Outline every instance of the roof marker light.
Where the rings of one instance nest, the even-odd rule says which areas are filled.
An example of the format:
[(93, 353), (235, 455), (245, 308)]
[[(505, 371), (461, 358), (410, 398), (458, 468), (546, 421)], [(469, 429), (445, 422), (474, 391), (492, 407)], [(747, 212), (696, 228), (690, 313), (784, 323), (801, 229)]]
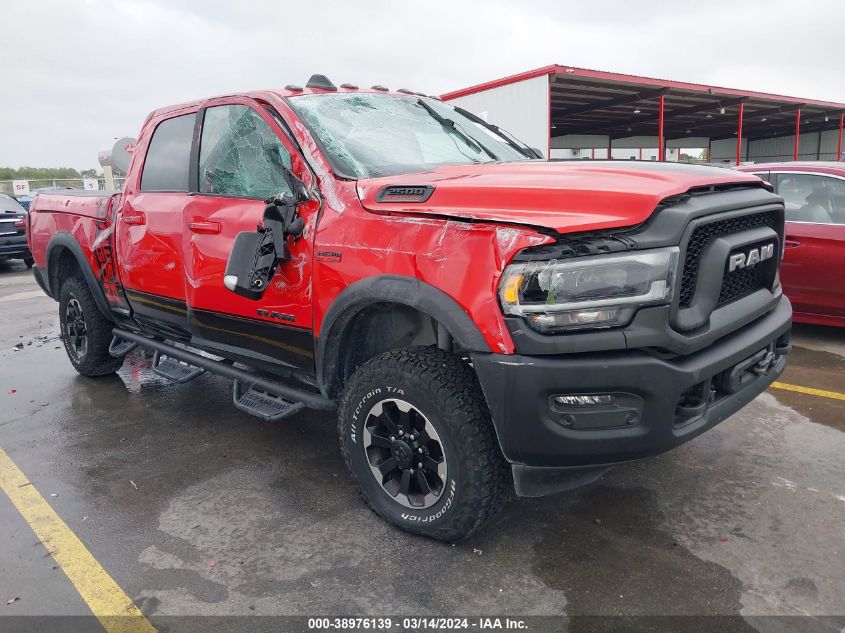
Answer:
[(337, 87), (324, 75), (318, 74), (313, 74), (306, 83), (306, 87), (314, 89), (320, 89), (330, 91), (336, 91)]

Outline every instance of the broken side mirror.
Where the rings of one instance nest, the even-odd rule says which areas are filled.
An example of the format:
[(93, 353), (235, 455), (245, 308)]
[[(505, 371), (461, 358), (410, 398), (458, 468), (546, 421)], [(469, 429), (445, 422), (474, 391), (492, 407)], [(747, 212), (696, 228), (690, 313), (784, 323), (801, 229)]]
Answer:
[(226, 288), (240, 295), (256, 301), (262, 297), (274, 274), (278, 264), (290, 259), (289, 242), (298, 239), (304, 232), (304, 221), (297, 213), (300, 204), (311, 199), (307, 188), (298, 178), (285, 171), (292, 193), (283, 193), (266, 200), (262, 224), (257, 227), (256, 231), (244, 231), (237, 235), (232, 248), (223, 280)]

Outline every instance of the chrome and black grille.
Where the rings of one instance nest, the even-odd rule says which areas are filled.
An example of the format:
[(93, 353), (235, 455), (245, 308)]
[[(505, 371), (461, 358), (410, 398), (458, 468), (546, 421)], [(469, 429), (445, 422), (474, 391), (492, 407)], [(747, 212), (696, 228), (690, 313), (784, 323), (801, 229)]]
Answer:
[[(774, 210), (746, 215), (703, 224), (695, 228), (687, 242), (679, 293), (679, 306), (683, 308), (691, 305), (694, 297), (700, 262), (702, 255), (709, 244), (718, 237), (733, 234), (760, 227), (766, 227), (778, 230), (778, 222)], [(731, 302), (763, 287), (765, 280), (762, 268), (758, 266), (725, 272), (717, 306)]]

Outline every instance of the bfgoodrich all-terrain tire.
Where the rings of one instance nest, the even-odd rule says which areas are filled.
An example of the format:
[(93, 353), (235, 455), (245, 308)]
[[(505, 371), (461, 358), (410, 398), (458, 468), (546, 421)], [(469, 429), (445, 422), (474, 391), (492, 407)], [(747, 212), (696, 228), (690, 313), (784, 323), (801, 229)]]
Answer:
[(498, 511), (510, 495), (511, 488), (509, 468), (500, 451), (488, 410), (475, 374), (469, 366), (456, 356), (432, 347), (414, 347), (386, 353), (374, 358), (359, 368), (347, 383), (340, 406), (339, 430), (342, 453), (364, 502), (385, 520), (406, 530), (449, 542), (458, 542), (470, 536)]
[(105, 318), (98, 308), (87, 284), (83, 279), (75, 277), (66, 280), (61, 287), (59, 302), (59, 308), (61, 335), (68, 357), (75, 368), (82, 375), (91, 377), (112, 374), (122, 365), (124, 359), (111, 356), (108, 350), (112, 337), (113, 324)]

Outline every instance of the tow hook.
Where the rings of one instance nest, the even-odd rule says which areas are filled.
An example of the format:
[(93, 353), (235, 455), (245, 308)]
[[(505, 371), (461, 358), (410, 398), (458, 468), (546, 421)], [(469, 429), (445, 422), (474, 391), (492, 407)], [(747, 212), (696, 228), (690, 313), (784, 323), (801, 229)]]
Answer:
[(729, 370), (726, 370), (721, 376), (720, 382), (721, 390), (727, 393), (735, 393), (746, 384), (756, 377), (766, 375), (776, 363), (777, 356), (774, 352), (774, 347), (771, 345), (739, 363)]
[(764, 357), (752, 367), (752, 371), (759, 376), (767, 374), (774, 363), (776, 357), (773, 351), (768, 350)]

